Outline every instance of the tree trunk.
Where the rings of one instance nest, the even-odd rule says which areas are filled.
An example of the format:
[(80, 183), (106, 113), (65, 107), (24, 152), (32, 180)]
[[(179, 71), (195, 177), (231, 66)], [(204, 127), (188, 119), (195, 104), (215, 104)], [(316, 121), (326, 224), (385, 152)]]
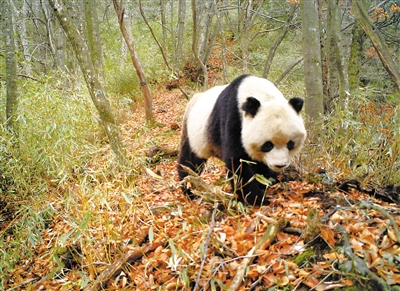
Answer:
[[(24, 56), (25, 63), (24, 68), (26, 74), (30, 76), (32, 75), (32, 67), (31, 63), (32, 57), (29, 48), (27, 31), (26, 22), (25, 20), (21, 21), (18, 27), (19, 27), (19, 32), (21, 44)], [(22, 8), (22, 12), (19, 14), (22, 14), (24, 18), (28, 16), (28, 6), (27, 1), (23, 1)]]
[[(44, 19), (46, 26), (46, 39), (48, 43), (49, 48), (53, 57), (53, 62), (50, 68), (62, 71), (67, 71), (71, 75), (75, 75), (77, 70), (76, 69), (76, 64), (74, 58), (67, 58), (68, 50), (71, 50), (71, 48), (66, 37), (64, 33), (60, 33), (60, 31), (55, 31), (53, 12), (51, 7), (47, 1), (40, 1), (38, 5), (37, 10), (41, 9)], [(66, 78), (63, 81), (63, 85), (67, 88), (72, 87), (71, 80), (77, 78)]]
[[(214, 48), (217, 37), (221, 29), (221, 26), (219, 21), (218, 20), (218, 16), (219, 12), (216, 1), (213, 1), (210, 6), (209, 10), (207, 13), (206, 20), (207, 18), (206, 23), (208, 23), (206, 33), (207, 38), (206, 36), (207, 41), (204, 44), (202, 50), (203, 54), (202, 55), (202, 59), (203, 63), (207, 64), (210, 58)], [(216, 21), (214, 22), (213, 18), (214, 19), (215, 17)]]
[(300, 4), (302, 23), (302, 48), (304, 60), (304, 75), (306, 92), (305, 109), (307, 115), (312, 119), (318, 119), (320, 114), (323, 114), (323, 91), (322, 74), (321, 61), (320, 40), (319, 19), (318, 15), (317, 4), (315, 0), (308, 1), (301, 1)]
[(251, 41), (250, 31), (254, 24), (254, 23), (258, 16), (263, 5), (266, 1), (260, 0), (253, 2), (253, 0), (244, 0), (240, 8), (241, 8), (239, 16), (239, 31), (241, 32), (240, 37), (240, 41), (242, 53), (242, 68), (244, 74), (249, 72), (248, 66), (249, 68), (249, 48)]
[(88, 46), (91, 58), (93, 64), (97, 64), (93, 67), (95, 67), (96, 72), (100, 78), (104, 80), (103, 67), (102, 50), (102, 46), (99, 29), (97, 13), (94, 1), (90, 0), (84, 0), (84, 4), (86, 25), (86, 31)]
[(186, 0), (179, 0), (178, 14), (177, 33), (176, 32), (177, 37), (177, 41), (175, 51), (176, 51), (175, 55), (174, 66), (175, 70), (180, 69), (186, 60), (183, 56), (184, 40), (185, 18), (186, 20)]
[(363, 49), (364, 45), (364, 41), (366, 36), (364, 32), (360, 26), (355, 22), (352, 31), (352, 42), (350, 48), (350, 53), (348, 66), (349, 78), (349, 88), (350, 92), (353, 92), (359, 88), (360, 73), (364, 56), (364, 52)]
[(166, 54), (167, 56), (169, 51), (168, 44), (168, 32), (166, 16), (166, 5), (165, 0), (160, 0), (160, 14), (161, 18), (162, 34), (162, 47), (163, 47)]
[[(205, 29), (206, 25), (204, 20), (202, 20), (198, 13), (197, 4), (196, 0), (192, 0), (192, 6), (193, 28), (192, 51), (197, 62), (201, 67), (204, 75), (204, 79), (203, 88), (205, 92), (208, 86), (208, 71), (206, 66), (203, 62), (200, 56), (200, 48), (205, 40)], [(209, 5), (207, 0), (206, 3), (201, 3), (208, 7)], [(200, 24), (198, 23), (200, 19)]]
[(297, 5), (293, 4), (291, 5), (291, 9), (289, 12), (288, 17), (280, 32), (276, 38), (275, 39), (271, 47), (270, 48), (267, 59), (264, 69), (263, 76), (264, 78), (268, 78), (269, 73), (275, 54), (278, 47), (281, 43), (289, 30), (290, 26), (290, 24), (294, 16), (294, 14), (297, 8)]
[[(220, 29), (221, 37), (221, 51), (222, 67), (223, 79), (224, 83), (228, 83), (227, 66), (226, 47), (226, 38), (224, 30), (225, 29)], [(218, 18), (219, 26), (222, 28), (223, 26), (223, 16), (224, 12), (220, 11), (219, 12), (217, 16)]]
[(195, 58), (204, 75), (203, 87), (206, 91), (208, 84), (208, 72), (207, 65), (214, 48), (215, 43), (221, 28), (221, 23), (218, 17), (219, 11), (217, 1), (215, 0), (200, 1), (192, 0), (193, 31), (192, 46), (192, 51)]
[(71, 12), (66, 10), (66, 8), (57, 0), (48, 0), (66, 34), (74, 50), (83, 75), (93, 102), (99, 114), (103, 128), (110, 142), (110, 144), (120, 163), (124, 164), (125, 153), (122, 144), (117, 126), (105, 91), (100, 82), (91, 59), (87, 45), (78, 32), (76, 28), (73, 24), (73, 20), (70, 18)]
[(327, 0), (328, 5), (327, 14), (327, 52), (328, 74), (328, 89), (330, 93), (330, 100), (339, 95), (339, 106), (342, 108), (346, 108), (348, 103), (348, 96), (347, 92), (349, 91), (347, 67), (345, 65), (343, 53), (342, 42), (340, 36), (341, 31), (339, 7), (338, 0)]
[(174, 70), (170, 65), (165, 51), (165, 47), (159, 42), (153, 29), (148, 21), (143, 9), (142, 2), (143, 1), (139, 0), (139, 9), (143, 19), (145, 23), (149, 29), (152, 36), (160, 50), (161, 53), (164, 60), (164, 62), (168, 68), (175, 76), (176, 74)]
[(387, 71), (391, 77), (398, 91), (400, 91), (400, 70), (398, 66), (394, 61), (389, 50), (387, 46), (384, 38), (378, 29), (374, 25), (370, 19), (367, 11), (365, 7), (364, 0), (358, 0), (356, 1), (352, 1), (352, 6), (356, 21), (363, 29), (371, 41), (376, 50), (379, 57), (384, 67)]
[(1, 0), (4, 35), (3, 33), (5, 46), (6, 64), (6, 125), (9, 130), (15, 133), (18, 132), (17, 128), (16, 113), (18, 106), (18, 102), (17, 81), (16, 83), (17, 75), (17, 71), (16, 58), (14, 36), (12, 13), (10, 0)]
[(118, 4), (117, 0), (113, 0), (114, 7), (117, 15), (121, 32), (124, 38), (130, 53), (132, 61), (139, 79), (142, 93), (143, 93), (145, 105), (145, 109), (146, 121), (150, 123), (154, 121), (153, 113), (152, 106), (153, 108), (152, 101), (152, 97), (145, 77), (143, 68), (140, 60), (137, 54), (135, 47), (134, 42), (129, 24), (129, 23), (124, 22), (124, 15), (125, 9), (123, 5), (123, 0)]

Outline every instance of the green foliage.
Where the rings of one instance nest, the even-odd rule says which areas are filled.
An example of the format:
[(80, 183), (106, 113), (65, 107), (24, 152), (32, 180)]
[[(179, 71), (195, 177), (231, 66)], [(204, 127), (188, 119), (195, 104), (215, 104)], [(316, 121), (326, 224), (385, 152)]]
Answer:
[[(111, 24), (108, 30), (101, 33), (105, 51), (109, 52), (104, 60), (104, 73), (106, 77), (107, 86), (109, 94), (115, 94), (123, 98), (127, 97), (134, 101), (141, 100), (142, 96), (138, 77), (130, 56), (128, 49), (122, 50), (121, 46), (125, 43), (121, 35), (117, 22)], [(149, 84), (154, 82), (158, 82), (168, 80), (169, 73), (162, 58), (160, 51), (152, 37), (150, 37), (150, 33), (143, 23), (138, 22), (132, 30), (135, 43), (135, 48), (144, 70), (145, 76)], [(157, 32), (158, 25), (153, 28), (160, 37), (160, 32)]]
[(132, 64), (128, 60), (124, 60), (124, 66), (118, 67), (119, 65), (115, 67), (107, 65), (106, 70), (108, 70), (109, 77), (107, 79), (107, 85), (109, 93), (114, 94), (121, 96), (127, 96), (135, 101), (142, 99), (140, 91), (140, 85), (135, 71)]
[[(46, 229), (51, 221), (55, 211), (52, 206), (43, 201), (50, 191), (49, 184), (60, 185), (71, 180), (75, 176), (82, 172), (91, 158), (101, 138), (97, 133), (99, 129), (94, 117), (94, 110), (85, 86), (80, 93), (78, 84), (74, 84), (75, 89), (70, 91), (68, 81), (73, 82), (65, 76), (47, 77), (45, 84), (28, 81), (24, 82), (20, 95), (19, 105), (17, 116), (19, 131), (17, 135), (12, 135), (0, 124), (0, 190), (0, 200), (8, 194), (20, 199), (25, 196), (27, 205), (22, 207), (15, 213), (16, 219), (0, 234), (0, 274), (7, 273), (22, 256), (30, 257), (36, 245), (42, 241), (41, 232)], [(5, 112), (5, 103), (0, 103), (0, 111)], [(1, 88), (2, 94), (0, 100), (4, 100), (4, 83)], [(31, 199), (38, 202), (33, 203)]]
[[(55, 211), (51, 204), (49, 205), (42, 210), (37, 211), (36, 207), (32, 206), (28, 207), (22, 207), (16, 214), (19, 218), (13, 228), (6, 231), (13, 233), (13, 240), (7, 240), (6, 236), (0, 235), (0, 275), (12, 269), (14, 265), (20, 258), (22, 256), (29, 258), (34, 255), (33, 250), (38, 243), (42, 241), (41, 232), (43, 229), (47, 228), (48, 224), (52, 221)], [(2, 282), (0, 279), (0, 287), (2, 286)], [(43, 205), (37, 204), (41, 207)]]
[(312, 262), (313, 258), (315, 258), (316, 254), (314, 250), (310, 249), (307, 249), (305, 252), (301, 253), (294, 258), (294, 262), (299, 266), (305, 265), (310, 265)]
[(350, 97), (348, 110), (337, 110), (330, 114), (323, 116), (321, 124), (309, 124), (308, 144), (304, 148), (304, 164), (310, 172), (319, 167), (325, 169), (334, 179), (347, 178), (361, 179), (366, 184), (372, 183), (381, 185), (400, 184), (400, 178), (398, 174), (400, 170), (400, 162), (398, 158), (400, 143), (400, 121), (398, 104), (385, 101), (377, 102), (371, 101), (375, 92), (371, 90), (365, 90)]
[(84, 165), (93, 150), (97, 139), (94, 135), (98, 129), (92, 113), (93, 109), (88, 94), (77, 91), (58, 90), (57, 87), (64, 86), (56, 80), (49, 77), (46, 85), (42, 85), (28, 81), (24, 85), (24, 93), (20, 97), (20, 104), (17, 114), (17, 119), (19, 126), (18, 136), (13, 137), (3, 128), (0, 132), (0, 158), (2, 162), (0, 166), (0, 172), (5, 177), (11, 179), (15, 189), (29, 189), (28, 194), (43, 183), (42, 179), (48, 179), (54, 182), (62, 182), (68, 179), (70, 174)]

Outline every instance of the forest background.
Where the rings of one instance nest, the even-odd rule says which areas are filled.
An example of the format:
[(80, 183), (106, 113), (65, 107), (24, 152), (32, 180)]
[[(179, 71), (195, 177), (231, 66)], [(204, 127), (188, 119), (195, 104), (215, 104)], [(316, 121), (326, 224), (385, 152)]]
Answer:
[[(181, 195), (175, 172), (175, 163), (183, 111), (192, 94), (213, 86), (229, 82), (244, 72), (270, 78), (287, 97), (303, 96), (306, 101), (305, 116), (308, 132), (307, 144), (295, 164), (309, 187), (322, 187), (327, 196), (340, 183), (351, 180), (355, 189), (369, 193), (390, 189), (391, 196), (385, 194), (386, 200), (398, 206), (399, 163), (400, 139), (399, 94), (400, 1), (211, 1), (167, 1), (35, 1), (1, 0), (2, 38), (0, 72), (1, 83), (0, 110), (0, 287), (16, 288), (46, 284), (68, 288), (90, 288), (101, 273), (125, 252), (121, 245), (140, 246), (146, 239), (155, 242), (157, 235), (168, 238), (165, 248), (174, 262), (173, 276), (162, 283), (146, 279), (159, 289), (167, 286), (195, 288), (202, 282), (210, 288), (227, 288), (233, 279), (199, 272), (199, 266), (176, 270), (174, 243), (179, 243), (167, 230), (156, 235), (155, 208), (146, 199), (159, 199), (160, 190), (167, 202), (164, 211), (173, 212), (192, 207)], [(255, 212), (225, 197), (222, 202), (214, 198), (207, 209), (210, 214), (218, 201), (230, 210), (228, 217), (245, 220)], [(205, 174), (218, 178), (210, 183), (222, 188), (226, 186), (217, 161)], [(323, 286), (320, 281), (308, 281), (299, 275), (296, 286)], [(126, 281), (114, 279), (115, 286), (141, 285), (125, 274)], [(399, 264), (398, 242), (391, 261)], [(200, 255), (198, 262), (210, 263), (214, 258)], [(95, 253), (99, 240), (107, 247)], [(355, 264), (346, 274), (361, 268)], [(214, 218), (201, 223), (206, 228)], [(177, 194), (182, 204), (174, 205)], [(285, 286), (275, 281), (270, 287)], [(138, 217), (134, 222), (128, 219), (131, 215)], [(134, 211), (145, 208), (140, 216)], [(111, 224), (118, 225), (118, 231), (112, 229)], [(399, 284), (394, 278), (391, 285)]]

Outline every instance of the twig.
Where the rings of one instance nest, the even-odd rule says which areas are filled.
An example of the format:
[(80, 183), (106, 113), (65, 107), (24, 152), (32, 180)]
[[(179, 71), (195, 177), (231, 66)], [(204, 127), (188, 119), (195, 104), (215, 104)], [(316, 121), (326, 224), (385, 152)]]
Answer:
[(386, 210), (381, 207), (377, 205), (370, 204), (366, 202), (362, 202), (360, 205), (360, 208), (365, 209), (372, 209), (381, 212), (384, 216), (388, 218), (394, 230), (397, 240), (398, 243), (400, 243), (400, 232), (397, 225), (395, 220), (394, 219)]
[(35, 277), (36, 278), (31, 278), (26, 280), (18, 285), (9, 289), (6, 290), (10, 291), (17, 290), (21, 290), (21, 286), (22, 287), (29, 284), (30, 283), (35, 281), (39, 279)]
[(23, 74), (19, 74), (16, 76), (21, 77), (33, 80), (41, 83), (45, 83), (44, 81), (35, 77), (29, 75)]
[(250, 233), (254, 232), (254, 230), (262, 219), (268, 222), (269, 223), (276, 223), (276, 220), (272, 218), (266, 217), (266, 215), (270, 210), (270, 208), (266, 207), (263, 208), (261, 212), (256, 213), (256, 217), (252, 222), (248, 228), (246, 229), (246, 233), (250, 234)]
[(215, 221), (215, 215), (218, 208), (218, 203), (215, 203), (214, 208), (212, 213), (211, 222), (210, 227), (209, 225), (209, 230), (206, 241), (205, 243), (203, 256), (199, 271), (197, 275), (196, 282), (196, 284), (193, 290), (193, 291), (197, 291), (200, 282), (202, 270), (203, 270), (204, 266), (207, 256), (208, 245), (211, 238), (211, 236), (213, 232)]
[(303, 61), (303, 57), (300, 57), (285, 70), (278, 78), (274, 83), (276, 85), (278, 85), (294, 68), (295, 67), (300, 63)]
[(86, 291), (93, 291), (105, 288), (103, 285), (109, 280), (114, 277), (117, 273), (121, 271), (124, 266), (129, 263), (140, 258), (149, 252), (154, 250), (158, 247), (164, 243), (161, 241), (157, 241), (150, 244), (148, 244), (142, 247), (139, 247), (129, 251), (116, 261), (110, 265), (98, 276), (96, 280), (91, 286), (86, 289)]
[[(194, 189), (201, 193), (208, 193), (213, 195), (212, 198), (215, 199), (222, 199), (227, 196), (231, 195), (233, 194), (226, 193), (220, 189), (216, 187), (215, 188), (206, 183), (198, 174), (189, 168), (183, 165), (181, 165), (182, 169), (188, 173), (189, 175), (184, 178), (182, 182), (182, 184), (190, 184), (192, 189), (194, 190)], [(199, 193), (193, 192), (193, 194), (194, 194), (203, 198), (204, 198), (204, 195), (200, 195)]]
[(342, 225), (338, 224), (336, 224), (336, 228), (337, 232), (339, 232), (343, 238), (344, 250), (345, 255), (347, 255), (350, 259), (354, 261), (354, 265), (356, 266), (356, 271), (362, 275), (366, 274), (379, 288), (378, 290), (385, 291), (390, 291), (391, 289), (384, 279), (381, 278), (371, 271), (369, 269), (365, 262), (359, 257), (353, 253), (351, 244), (350, 244), (347, 231), (346, 230)]
[[(207, 290), (207, 287), (209, 283), (216, 275), (219, 271), (220, 268), (231, 262), (245, 258), (248, 258), (247, 254), (246, 256), (242, 256), (234, 257), (234, 258), (223, 261), (220, 262), (218, 266), (215, 267), (213, 272), (209, 279), (207, 281), (204, 285), (202, 289), (199, 290), (203, 291), (201, 290)], [(258, 254), (256, 254), (251, 257), (258, 257)]]
[(321, 221), (324, 223), (328, 221), (332, 215), (333, 216), (340, 208), (341, 207), (335, 206), (332, 210), (321, 217)]
[(253, 262), (254, 258), (253, 254), (257, 251), (261, 249), (265, 249), (275, 238), (279, 230), (285, 227), (286, 223), (286, 220), (282, 218), (276, 223), (269, 225), (266, 231), (260, 240), (256, 244), (247, 254), (245, 258), (237, 269), (237, 271), (228, 290), (230, 291), (234, 291), (238, 289), (244, 277), (247, 266)]
[(145, 23), (149, 29), (151, 34), (157, 45), (158, 46), (162, 56), (164, 60), (164, 62), (169, 70), (174, 73), (174, 71), (171, 67), (167, 59), (164, 48), (163, 47), (159, 41), (147, 19), (146, 14), (145, 16), (144, 11), (142, 6), (142, 2), (143, 1), (139, 0), (139, 10), (143, 19)]

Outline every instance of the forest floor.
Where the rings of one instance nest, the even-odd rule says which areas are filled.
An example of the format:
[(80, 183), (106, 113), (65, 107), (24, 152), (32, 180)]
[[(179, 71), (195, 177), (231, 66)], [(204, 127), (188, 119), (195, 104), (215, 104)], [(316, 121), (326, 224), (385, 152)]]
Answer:
[[(354, 180), (327, 186), (320, 182), (309, 183), (305, 172), (300, 180), (270, 186), (265, 194), (266, 204), (260, 207), (243, 206), (231, 198), (222, 163), (216, 160), (209, 161), (201, 178), (209, 188), (197, 191), (199, 198), (191, 201), (181, 193), (176, 170), (176, 153), (179, 143), (182, 117), (187, 100), (177, 89), (169, 90), (161, 87), (154, 96), (154, 112), (157, 124), (153, 129), (146, 127), (142, 108), (136, 104), (129, 119), (122, 124), (123, 138), (134, 165), (130, 175), (112, 174), (115, 168), (110, 148), (102, 154), (103, 159), (85, 167), (86, 177), (92, 177), (90, 190), (79, 188), (82, 175), (61, 187), (54, 184), (46, 202), (54, 208), (54, 213), (41, 232), (36, 234), (41, 239), (36, 241), (31, 253), (19, 261), (4, 279), (7, 290), (143, 290), (324, 290), (351, 288), (346, 290), (400, 290), (400, 208), (389, 192), (363, 188)], [(0, 231), (13, 241), (12, 221), (3, 220)], [(155, 146), (167, 149), (154, 153)], [(98, 174), (99, 165), (108, 170)], [(398, 189), (394, 187), (393, 195), (398, 195)]]

